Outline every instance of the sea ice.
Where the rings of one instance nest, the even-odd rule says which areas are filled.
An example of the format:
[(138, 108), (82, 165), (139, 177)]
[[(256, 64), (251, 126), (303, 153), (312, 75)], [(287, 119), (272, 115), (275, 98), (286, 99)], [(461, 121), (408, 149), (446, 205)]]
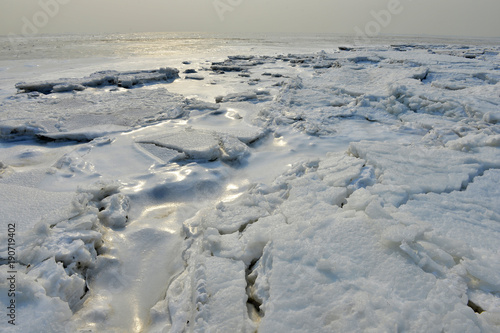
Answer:
[[(203, 332), (207, 331), (270, 332), (351, 332), (355, 331), (496, 332), (500, 329), (499, 191), (500, 95), (498, 47), (411, 43), (385, 46), (342, 47), (332, 52), (262, 56), (246, 54), (219, 59), (191, 59), (183, 62), (187, 80), (176, 80), (179, 70), (171, 68), (149, 71), (101, 71), (86, 77), (17, 84), (20, 93), (1, 99), (0, 142), (0, 209), (7, 223), (17, 223), (16, 250), (19, 326), (24, 332), (51, 331)], [(0, 303), (7, 305), (7, 246), (1, 234)]]
[(94, 73), (87, 77), (79, 79), (75, 78), (61, 79), (53, 81), (44, 81), (29, 83), (20, 83), (16, 84), (16, 88), (24, 92), (40, 92), (46, 94), (57, 92), (79, 91), (83, 90), (87, 87), (96, 87), (110, 85), (116, 85), (120, 87), (129, 88), (136, 85), (151, 82), (166, 81), (178, 78), (178, 70), (171, 68), (161, 68), (157, 70), (120, 72), (116, 71), (106, 71)]

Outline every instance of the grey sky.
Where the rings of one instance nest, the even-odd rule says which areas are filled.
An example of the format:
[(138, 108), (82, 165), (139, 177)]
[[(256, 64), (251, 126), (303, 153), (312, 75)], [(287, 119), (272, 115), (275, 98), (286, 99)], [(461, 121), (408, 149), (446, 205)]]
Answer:
[[(354, 33), (359, 30), (368, 33), (411, 34), (500, 37), (500, 24), (498, 18), (500, 11), (500, 1), (495, 0), (292, 0), (92, 0), (0, 0), (0, 34), (67, 33), (128, 32), (185, 31), (248, 32), (293, 32)], [(382, 13), (377, 20), (373, 13)]]

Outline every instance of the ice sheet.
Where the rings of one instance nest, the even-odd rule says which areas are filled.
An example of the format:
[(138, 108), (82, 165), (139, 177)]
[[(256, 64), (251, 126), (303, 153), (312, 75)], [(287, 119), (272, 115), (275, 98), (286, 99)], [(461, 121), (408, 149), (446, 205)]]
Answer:
[[(75, 332), (79, 331), (176, 332), (233, 331), (249, 332), (414, 331), (498, 331), (500, 327), (499, 194), (499, 155), (500, 51), (497, 45), (411, 42), (336, 48), (333, 44), (323, 52), (311, 52), (314, 47), (327, 45), (328, 40), (307, 41), (304, 48), (274, 41), (266, 55), (241, 42), (203, 53), (178, 53), (169, 58), (87, 59), (68, 58), (58, 66), (48, 60), (1, 60), (0, 209), (6, 223), (16, 223), (17, 276), (19, 328), (25, 331)], [(0, 248), (0, 302), (7, 306), (7, 245)], [(151, 69), (167, 66), (180, 77), (165, 80), (164, 72)], [(36, 83), (24, 85), (13, 86), (20, 81)]]

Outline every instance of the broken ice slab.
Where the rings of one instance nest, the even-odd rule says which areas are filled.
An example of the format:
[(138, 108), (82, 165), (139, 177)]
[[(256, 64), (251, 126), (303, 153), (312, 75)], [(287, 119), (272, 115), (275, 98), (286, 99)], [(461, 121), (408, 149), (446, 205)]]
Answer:
[(168, 163), (177, 161), (182, 160), (187, 158), (186, 154), (180, 152), (176, 150), (168, 148), (152, 143), (138, 143), (138, 148), (152, 155), (164, 163)]
[(182, 155), (172, 156), (175, 160), (183, 157), (188, 159), (214, 161), (220, 158), (226, 161), (240, 160), (248, 155), (249, 151), (246, 145), (236, 138), (226, 134), (213, 131), (198, 130), (191, 128), (187, 128), (182, 130), (174, 129), (163, 134), (139, 139), (137, 142), (143, 148), (147, 147), (152, 148), (147, 144), (157, 146), (157, 149), (146, 149), (151, 153), (161, 159), (165, 160), (164, 156), (165, 152), (161, 152), (162, 148), (167, 149), (170, 155), (172, 149)]
[(233, 102), (243, 102), (248, 101), (263, 102), (273, 100), (269, 90), (254, 90), (252, 91), (245, 91), (245, 92), (229, 94), (225, 96), (216, 96), (216, 103)]
[(88, 142), (100, 137), (129, 130), (129, 127), (116, 125), (112, 124), (107, 124), (103, 125), (99, 125), (88, 127), (81, 128), (70, 131), (62, 132), (44, 133), (40, 133), (36, 136), (41, 139), (51, 141), (51, 140), (58, 141), (71, 141)]
[(189, 74), (185, 76), (185, 79), (198, 80), (204, 80), (204, 76), (197, 74)]
[(62, 92), (83, 90), (88, 87), (95, 87), (111, 85), (115, 85), (120, 87), (129, 88), (136, 85), (151, 82), (167, 81), (174, 80), (179, 77), (177, 69), (168, 67), (155, 70), (149, 70), (127, 71), (121, 72), (112, 70), (96, 72), (87, 77), (79, 78), (62, 78), (55, 80), (40, 81), (28, 83), (22, 82), (16, 84), (15, 86), (18, 90), (26, 93), (35, 91), (47, 94), (55, 92)]
[(175, 150), (179, 152), (184, 153), (191, 158), (197, 159), (216, 160), (220, 155), (218, 139), (210, 133), (206, 132), (190, 130), (177, 130), (162, 134), (158, 136), (142, 139), (139, 143), (147, 143)]

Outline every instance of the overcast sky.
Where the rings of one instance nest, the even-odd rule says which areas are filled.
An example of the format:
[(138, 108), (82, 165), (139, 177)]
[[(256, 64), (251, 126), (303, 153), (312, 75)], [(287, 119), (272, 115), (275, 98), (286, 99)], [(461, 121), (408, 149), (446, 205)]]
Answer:
[(467, 36), (500, 37), (500, 0), (301, 0), (39, 0), (0, 0), (0, 34), (69, 33), (128, 32), (187, 31), (242, 32), (293, 32), (316, 33), (355, 33), (376, 34), (380, 33), (395, 34)]

